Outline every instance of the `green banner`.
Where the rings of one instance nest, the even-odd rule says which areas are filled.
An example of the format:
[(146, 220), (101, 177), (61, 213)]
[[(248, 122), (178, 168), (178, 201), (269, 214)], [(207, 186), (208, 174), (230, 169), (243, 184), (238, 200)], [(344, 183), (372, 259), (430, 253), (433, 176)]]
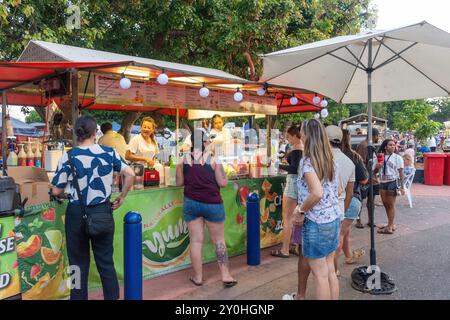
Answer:
[[(16, 217), (15, 224), (18, 265), (14, 254), (3, 254), (0, 246), (0, 273), (10, 273), (11, 284), (20, 282), (23, 299), (63, 299), (69, 296), (67, 267), (68, 262), (65, 244), (64, 219), (67, 203), (60, 204), (52, 203), (29, 207), (23, 216)], [(114, 261), (119, 280), (123, 281), (123, 261), (124, 217), (128, 211), (136, 211), (142, 215), (143, 277), (149, 278), (176, 271), (190, 266), (188, 229), (182, 215), (183, 197), (183, 189), (178, 187), (169, 187), (165, 188), (154, 188), (130, 192), (123, 205), (114, 212), (115, 226), (114, 249)], [(262, 248), (278, 244), (282, 239), (282, 213), (281, 208), (284, 177), (271, 177), (267, 178), (231, 181), (226, 188), (221, 189), (226, 214), (225, 229), (225, 239), (229, 255), (234, 256), (246, 252), (246, 201), (249, 192), (257, 192), (260, 198), (261, 244)], [(214, 246), (211, 242), (206, 228), (203, 255), (203, 262), (210, 262), (216, 259)], [(14, 218), (0, 218), (2, 224), (1, 243), (7, 238), (14, 238), (12, 231), (14, 224)], [(92, 252), (89, 280), (90, 289), (102, 287)], [(8, 291), (8, 295), (0, 287), (0, 295), (6, 296), (13, 295), (18, 291)]]
[(14, 221), (14, 216), (4, 216), (0, 218), (0, 300), (12, 297), (20, 293), (20, 282), (19, 278), (17, 256), (15, 250)]
[[(157, 188), (131, 192), (121, 207), (114, 212), (115, 221), (114, 256), (115, 266), (119, 280), (123, 280), (123, 220), (126, 213), (132, 211), (140, 213), (142, 217), (143, 241), (142, 245), (143, 253), (143, 278), (150, 278), (185, 268), (190, 267), (188, 229), (182, 215), (183, 197), (183, 188), (170, 187), (161, 189)], [(282, 239), (282, 215), (281, 206), (284, 177), (273, 177), (259, 179), (231, 181), (226, 188), (221, 189), (226, 214), (225, 229), (225, 239), (229, 255), (233, 256), (244, 253), (246, 249), (246, 202), (249, 192), (258, 192), (260, 199), (261, 223), (261, 248), (278, 244)], [(215, 249), (205, 227), (205, 238), (203, 252), (203, 262), (210, 262), (216, 260)], [(93, 261), (90, 271), (90, 288), (101, 288), (101, 282)]]
[(64, 219), (65, 216), (55, 209), (56, 204), (48, 204), (38, 205), (27, 208), (23, 214), (16, 214), (16, 250), (18, 258), (22, 295), (22, 299), (27, 300), (42, 300), (63, 299), (69, 296), (67, 267), (68, 263), (65, 244)]

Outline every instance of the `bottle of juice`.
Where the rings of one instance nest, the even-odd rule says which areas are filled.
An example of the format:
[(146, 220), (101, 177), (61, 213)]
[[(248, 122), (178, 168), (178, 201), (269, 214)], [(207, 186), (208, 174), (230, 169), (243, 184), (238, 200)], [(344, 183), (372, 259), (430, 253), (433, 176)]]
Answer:
[(26, 157), (26, 165), (32, 167), (34, 166), (34, 152), (33, 154), (31, 143), (28, 146), (28, 151)]
[(34, 163), (36, 167), (41, 168), (42, 166), (42, 155), (40, 151), (40, 147), (41, 147), (40, 143), (37, 143), (36, 146), (36, 151), (34, 155)]
[(14, 150), (14, 145), (11, 145), (9, 155), (7, 159), (7, 166), (17, 166), (18, 164), (18, 157)]
[(26, 166), (27, 164), (27, 156), (24, 150), (24, 146), (23, 144), (19, 144), (19, 148), (20, 150), (18, 154), (18, 165), (21, 166)]

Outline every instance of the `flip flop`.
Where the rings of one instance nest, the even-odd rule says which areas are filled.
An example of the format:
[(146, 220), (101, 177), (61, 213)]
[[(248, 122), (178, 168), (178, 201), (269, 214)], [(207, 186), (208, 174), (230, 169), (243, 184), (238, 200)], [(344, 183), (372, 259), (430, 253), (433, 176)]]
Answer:
[[(379, 227), (378, 228), (382, 229), (388, 227), (388, 225), (384, 225)], [(394, 231), (396, 231), (397, 227), (395, 224), (392, 229)]]
[(364, 227), (364, 225), (360, 222), (358, 223), (356, 223), (355, 226), (356, 228), (363, 229)]
[(296, 245), (297, 246), (290, 247), (289, 252), (291, 254), (297, 255), (297, 256), (299, 255), (298, 246)]
[(379, 229), (377, 232), (381, 234), (392, 234), (395, 233), (391, 230), (389, 230), (386, 226), (385, 228)]
[(189, 279), (194, 285), (198, 286), (202, 286), (204, 284), (201, 282), (196, 282), (193, 277), (190, 277)]
[(230, 281), (223, 281), (223, 284), (225, 288), (230, 288), (236, 285), (238, 282), (237, 280), (234, 280)]
[(361, 248), (362, 249), (357, 249), (352, 252), (352, 257), (349, 259), (345, 259), (345, 264), (352, 264), (356, 263), (359, 259), (365, 255), (365, 250)]
[(273, 250), (269, 253), (273, 256), (283, 258), (288, 258), (291, 256), (289, 255), (284, 254), (280, 251), (282, 250)]

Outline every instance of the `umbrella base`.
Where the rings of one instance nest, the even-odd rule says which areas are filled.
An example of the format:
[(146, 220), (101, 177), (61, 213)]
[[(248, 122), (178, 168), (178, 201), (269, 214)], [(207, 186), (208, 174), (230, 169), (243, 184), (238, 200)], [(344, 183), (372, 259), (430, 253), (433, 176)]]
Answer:
[(380, 271), (376, 275), (377, 270), (368, 273), (368, 266), (362, 266), (354, 269), (351, 275), (352, 281), (351, 285), (355, 290), (366, 293), (369, 293), (373, 295), (387, 295), (393, 293), (398, 290), (393, 280), (389, 275), (385, 273)]

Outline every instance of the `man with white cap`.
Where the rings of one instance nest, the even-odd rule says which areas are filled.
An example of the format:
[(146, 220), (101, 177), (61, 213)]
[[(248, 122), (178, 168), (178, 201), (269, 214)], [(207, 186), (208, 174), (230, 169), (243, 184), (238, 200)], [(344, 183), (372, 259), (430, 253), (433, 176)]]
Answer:
[[(341, 192), (339, 195), (339, 204), (341, 212), (341, 223), (347, 223), (344, 214), (349, 207), (352, 199), (355, 180), (355, 166), (352, 160), (345, 155), (340, 149), (343, 136), (342, 129), (334, 125), (331, 125), (326, 127), (328, 138), (331, 145), (334, 157), (337, 164), (340, 183), (340, 188)], [(335, 270), (338, 270), (337, 263), (338, 258), (342, 250), (343, 238), (344, 234), (342, 232), (342, 224), (341, 225), (340, 243), (335, 255)], [(350, 220), (350, 226), (353, 221), (354, 220)], [(348, 227), (344, 230), (347, 231)]]

